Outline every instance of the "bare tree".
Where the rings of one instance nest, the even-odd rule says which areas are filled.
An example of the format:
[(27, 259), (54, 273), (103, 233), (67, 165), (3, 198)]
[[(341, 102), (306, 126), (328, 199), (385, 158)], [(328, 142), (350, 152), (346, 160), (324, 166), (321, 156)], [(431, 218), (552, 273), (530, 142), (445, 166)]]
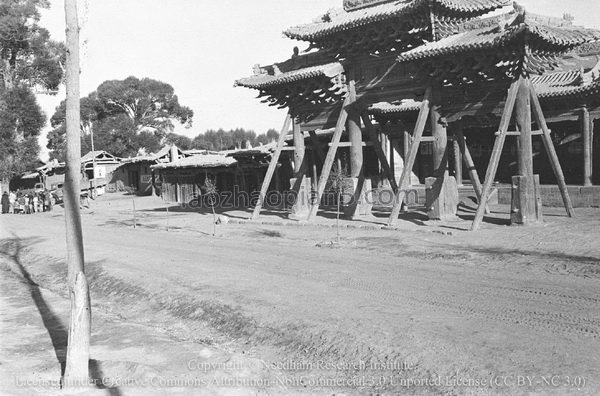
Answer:
[(217, 202), (218, 195), (218, 191), (216, 187), (215, 181), (210, 178), (207, 173), (205, 177), (205, 181), (203, 186), (207, 198), (207, 202), (211, 207), (213, 215), (213, 236), (217, 235), (216, 234), (216, 228), (217, 220), (215, 210), (215, 205)]
[(89, 352), (91, 329), (91, 311), (89, 290), (84, 270), (84, 254), (80, 210), (80, 176), (81, 160), (80, 145), (79, 56), (79, 30), (77, 10), (77, 0), (65, 0), (66, 38), (68, 52), (66, 67), (67, 106), (67, 155), (64, 188), (67, 258), (69, 291), (71, 303), (71, 314), (69, 326), (67, 354), (63, 386), (67, 388), (73, 388), (85, 386), (89, 380)]
[(339, 221), (340, 217), (342, 200), (342, 196), (345, 190), (351, 187), (351, 184), (349, 178), (349, 173), (345, 167), (341, 167), (340, 162), (335, 163), (329, 177), (328, 182), (329, 188), (333, 190), (336, 194), (337, 213), (336, 214), (336, 237), (338, 245), (340, 241), (340, 226)]

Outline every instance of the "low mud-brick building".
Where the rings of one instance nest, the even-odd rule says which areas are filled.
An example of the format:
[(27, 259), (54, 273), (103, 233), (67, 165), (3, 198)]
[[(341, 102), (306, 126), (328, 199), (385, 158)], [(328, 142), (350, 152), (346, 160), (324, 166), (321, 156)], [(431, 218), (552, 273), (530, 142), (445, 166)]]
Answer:
[[(373, 187), (375, 178), (365, 157), (370, 150), (378, 160), (378, 178), (385, 177), (397, 196), (389, 223), (394, 224), (409, 184), (415, 179), (427, 186), (427, 213), (431, 219), (450, 219), (455, 216), (458, 200), (457, 185), (462, 183), (463, 161), (480, 203), (474, 229), (487, 206), (487, 197), (497, 176), (514, 186), (513, 222), (525, 224), (537, 220), (541, 209), (533, 162), (536, 157), (536, 172), (550, 183), (558, 184), (568, 211), (573, 214), (556, 145), (580, 136), (583, 143), (579, 160), (584, 174), (577, 182), (589, 184), (593, 181), (593, 120), (600, 117), (598, 88), (600, 83), (596, 54), (600, 31), (575, 26), (569, 17), (555, 18), (531, 14), (516, 4), (503, 0), (406, 0), (402, 1), (344, 0), (343, 9), (329, 11), (314, 22), (289, 28), (283, 33), (290, 38), (308, 43), (306, 51), (295, 49), (291, 59), (268, 66), (255, 66), (253, 76), (236, 80), (236, 85), (259, 90), (259, 97), (267, 104), (289, 110), (281, 135), (293, 134), (295, 173), (290, 185), (299, 192), (299, 200), (291, 215), (310, 220), (316, 215), (333, 165), (338, 157), (346, 160), (355, 199), (346, 212), (351, 218), (369, 214), (370, 208), (366, 193)], [(312, 201), (300, 198), (312, 190), (314, 197)], [(550, 134), (549, 122), (559, 130)], [(260, 214), (260, 200), (253, 215)], [(486, 173), (483, 184), (478, 175)], [(331, 132), (324, 139), (322, 131)]]

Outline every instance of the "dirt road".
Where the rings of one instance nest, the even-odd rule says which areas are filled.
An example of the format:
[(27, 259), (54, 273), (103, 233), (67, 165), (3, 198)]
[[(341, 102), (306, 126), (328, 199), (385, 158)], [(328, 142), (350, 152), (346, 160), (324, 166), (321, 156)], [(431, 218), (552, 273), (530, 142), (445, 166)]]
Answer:
[[(210, 236), (210, 217), (194, 213), (173, 213), (170, 232), (161, 227), (163, 213), (151, 209), (155, 203), (151, 197), (137, 205), (142, 208), (137, 228), (131, 227), (130, 214), (118, 201), (83, 215), (87, 266), (95, 309), (164, 332), (175, 340), (216, 347), (228, 353), (260, 361), (264, 370), (252, 372), (278, 383), (252, 383), (249, 387), (254, 393), (277, 394), (298, 393), (317, 394), (345, 393), (454, 394), (483, 395), (487, 394), (600, 395), (600, 212), (591, 208), (577, 220), (549, 215), (545, 225), (528, 229), (487, 225), (478, 235), (461, 231), (465, 224), (459, 223), (443, 228), (454, 232), (437, 233), (440, 227), (411, 225), (402, 230), (344, 229), (341, 245), (330, 245), (334, 230), (328, 227), (233, 224), (219, 226), (219, 237)], [(59, 210), (48, 214), (1, 217), (3, 250), (17, 252), (20, 261), (40, 286), (60, 292), (65, 288), (63, 215)]]

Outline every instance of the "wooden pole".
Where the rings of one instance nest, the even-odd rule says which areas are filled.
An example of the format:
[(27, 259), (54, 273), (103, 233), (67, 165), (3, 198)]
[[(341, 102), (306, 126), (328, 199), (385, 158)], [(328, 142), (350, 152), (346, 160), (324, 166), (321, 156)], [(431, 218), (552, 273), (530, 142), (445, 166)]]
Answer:
[(572, 205), (563, 173), (551, 136), (549, 128), (547, 126), (539, 100), (533, 84), (529, 80), (530, 87), (530, 91), (533, 113), (534, 117), (539, 128), (541, 128), (543, 132), (542, 136), (545, 148), (551, 163), (563, 201), (566, 212), (569, 217), (574, 217), (575, 213)]
[(317, 188), (316, 200), (312, 206), (306, 220), (309, 221), (313, 219), (317, 213), (320, 206), (321, 201), (330, 173), (334, 161), (336, 156), (338, 145), (348, 117), (347, 106), (353, 103), (354, 99), (353, 95), (348, 95), (342, 104), (342, 108), (339, 116), (337, 122), (330, 146), (325, 159)]
[(413, 140), (410, 146), (410, 150), (407, 158), (404, 159), (404, 167), (398, 185), (398, 189), (394, 200), (391, 214), (388, 220), (388, 225), (392, 226), (396, 224), (400, 210), (406, 194), (406, 189), (410, 184), (410, 177), (419, 146), (421, 138), (427, 122), (431, 107), (430, 104), (432, 89), (428, 87), (423, 98), (413, 136)]
[(513, 111), (520, 83), (520, 79), (512, 83), (509, 89), (505, 106), (501, 119), (499, 131), (494, 144), (489, 164), (487, 169), (481, 196), (475, 216), (471, 227), (471, 231), (478, 230), (482, 222), (492, 185), (493, 184), (502, 150)]
[(583, 142), (583, 186), (592, 186), (592, 178), (591, 143), (591, 130), (590, 115), (587, 106), (583, 106), (581, 113), (580, 120), (582, 130)]
[(136, 213), (135, 204), (135, 200), (136, 199), (132, 198), (132, 205), (133, 223), (133, 227), (135, 230), (136, 226)]
[[(480, 180), (473, 160), (467, 145), (462, 128), (460, 125), (455, 132), (456, 139), (458, 143), (466, 167), (479, 204), (480, 203), (483, 189)], [(485, 213), (489, 215), (490, 211), (489, 207), (486, 202)]]
[(80, 135), (79, 46), (79, 30), (76, 0), (65, 0), (66, 42), (67, 49), (66, 74), (67, 99), (66, 104), (67, 146), (66, 171), (64, 185), (64, 198), (67, 254), (68, 278), (71, 306), (71, 313), (68, 337), (67, 356), (63, 385), (67, 388), (85, 387), (89, 378), (89, 360), (91, 309), (88, 286), (84, 271), (84, 257), (83, 240), (80, 211), (81, 174)]
[(259, 217), (267, 192), (281, 153), (286, 137), (288, 133), (292, 117), (289, 112), (285, 120), (280, 134), (275, 152), (274, 152), (268, 167), (259, 195), (258, 201), (253, 211), (251, 218), (253, 221)]

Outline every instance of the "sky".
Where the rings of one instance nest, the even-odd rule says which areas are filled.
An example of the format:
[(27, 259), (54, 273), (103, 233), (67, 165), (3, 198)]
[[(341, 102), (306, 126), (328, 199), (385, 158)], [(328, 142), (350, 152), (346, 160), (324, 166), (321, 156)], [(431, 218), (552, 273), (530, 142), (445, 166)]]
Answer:
[[(176, 132), (192, 137), (209, 129), (246, 128), (261, 134), (272, 128), (281, 129), (286, 111), (270, 107), (256, 99), (258, 91), (232, 86), (236, 79), (251, 75), (253, 64), (266, 65), (286, 60), (291, 56), (294, 45), (304, 50), (308, 44), (283, 37), (282, 31), (291, 26), (310, 22), (332, 8), (340, 8), (344, 0), (81, 0), (79, 6), (82, 45), (81, 64), (81, 97), (85, 96), (96, 89), (103, 81), (133, 76), (157, 79), (173, 86), (181, 104), (190, 107), (194, 112), (193, 126), (189, 129), (177, 128)], [(518, 2), (531, 12), (560, 17), (566, 12), (574, 15), (576, 24), (600, 29), (600, 0), (522, 0)], [(43, 11), (40, 24), (49, 30), (53, 39), (63, 41), (65, 37), (64, 9), (63, 0), (50, 0), (51, 8)], [(65, 96), (63, 88), (56, 96), (39, 95), (38, 100), (48, 117), (52, 116), (55, 108)], [(47, 159), (45, 133), (41, 135), (42, 159)]]

